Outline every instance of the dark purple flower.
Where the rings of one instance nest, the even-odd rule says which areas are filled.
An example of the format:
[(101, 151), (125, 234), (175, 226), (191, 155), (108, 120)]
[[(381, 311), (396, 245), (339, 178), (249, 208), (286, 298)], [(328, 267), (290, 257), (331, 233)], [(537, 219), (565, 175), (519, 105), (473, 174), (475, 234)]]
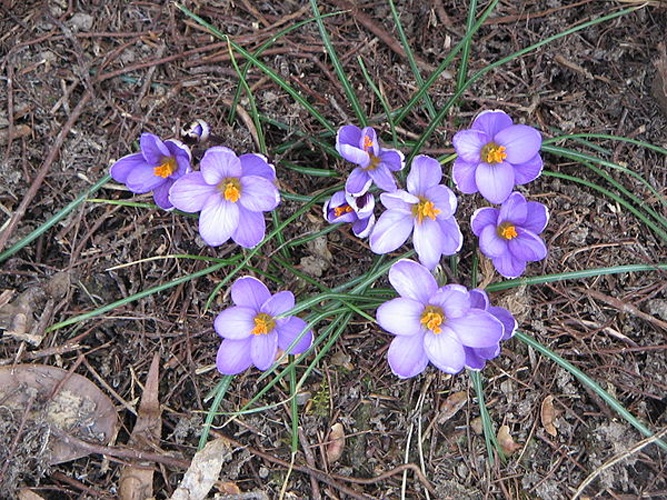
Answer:
[(337, 133), (336, 148), (340, 155), (346, 160), (358, 165), (351, 173), (346, 182), (345, 190), (353, 196), (359, 196), (367, 191), (373, 182), (382, 190), (392, 192), (398, 189), (392, 172), (401, 170), (404, 166), (404, 156), (399, 150), (382, 148), (379, 144), (375, 130), (369, 126), (362, 129), (353, 125), (347, 125), (340, 128)]
[(458, 156), (454, 163), (452, 175), (457, 187), (461, 192), (469, 194), (478, 192), (491, 203), (499, 204), (506, 200), (516, 185), (528, 183), (540, 175), (543, 163), (539, 153), (542, 141), (540, 133), (535, 129), (526, 125), (514, 125), (511, 118), (501, 110), (481, 112), (475, 119), (470, 129), (457, 132), (452, 141)]
[(206, 151), (200, 163), (200, 171), (191, 173), (178, 180), (171, 188), (169, 197), (174, 207), (187, 212), (201, 212), (199, 219), (199, 231), (202, 238), (208, 245), (215, 246), (223, 244), (231, 238), (238, 244), (246, 248), (254, 248), (265, 236), (265, 222), (263, 212), (273, 210), (280, 203), (280, 196), (275, 183), (276, 178), (274, 169), (263, 156), (256, 154), (246, 154), (239, 157), (230, 149), (223, 147), (213, 147)]
[(376, 253), (383, 254), (393, 251), (403, 245), (412, 232), (413, 243), (421, 263), (429, 269), (435, 269), (442, 255), (453, 255), (461, 248), (463, 239), (458, 224), (453, 216), (457, 206), (456, 196), (449, 188), (441, 184), (442, 170), (437, 160), (424, 155), (419, 155), (413, 160), (410, 173), (407, 178), (407, 190), (398, 190), (393, 193), (382, 193), (380, 198), (382, 203), (387, 209), (379, 218), (369, 238), (371, 250)]
[(305, 352), (311, 346), (313, 338), (312, 331), (308, 329), (305, 321), (295, 316), (280, 316), (294, 307), (295, 303), (294, 295), (289, 291), (282, 291), (272, 295), (264, 284), (254, 277), (246, 276), (235, 281), (231, 288), (231, 297), (235, 305), (221, 312), (214, 321), (214, 328), (223, 339), (218, 351), (216, 365), (221, 374), (234, 375), (243, 371), (252, 365), (263, 371), (271, 367), (279, 355), (279, 349), (290, 354), (299, 354)]
[(548, 221), (548, 210), (543, 204), (536, 202), (527, 202), (522, 194), (514, 191), (499, 209), (487, 207), (476, 210), (471, 219), (471, 228), (475, 235), (479, 237), (479, 247), (482, 253), (491, 259), (494, 266), (499, 273), (507, 278), (515, 278), (521, 275), (525, 270), (527, 262), (532, 262), (544, 259), (547, 254), (547, 247), (539, 235), (544, 229)]
[(116, 161), (110, 168), (110, 174), (113, 179), (126, 185), (130, 191), (140, 194), (153, 191), (155, 203), (161, 208), (168, 210), (174, 208), (168, 197), (169, 191), (175, 180), (190, 172), (191, 154), (189, 148), (180, 142), (175, 140), (162, 141), (158, 136), (150, 133), (143, 133), (140, 138), (140, 151), (123, 157)]
[(448, 373), (456, 373), (463, 369), (466, 363), (466, 348), (496, 349), (505, 329), (502, 322), (488, 311), (473, 306), (470, 292), (461, 285), (446, 285), (439, 288), (435, 279), (424, 266), (409, 260), (401, 260), (392, 266), (389, 272), (389, 280), (400, 296), (381, 305), (377, 311), (376, 316), (379, 326), (396, 336), (392, 341), (388, 351), (388, 362), (393, 372), (400, 378), (408, 378), (420, 374), (430, 362), (439, 369)]
[(325, 219), (330, 223), (352, 223), (352, 228), (353, 232), (357, 237), (362, 238), (367, 237), (375, 223), (375, 217), (373, 213), (375, 205), (375, 200), (374, 195), (368, 192), (355, 198), (344, 191), (338, 191), (324, 204), (323, 209)]
[[(512, 337), (517, 327), (517, 323), (515, 319), (507, 309), (497, 306), (491, 306), (486, 292), (480, 289), (470, 290), (471, 307), (487, 311), (502, 323), (504, 327), (504, 332), (501, 341), (504, 341)], [(466, 357), (465, 366), (470, 369), (477, 370), (484, 368), (486, 361), (493, 359), (499, 355), (501, 351), (500, 344), (489, 347), (476, 348), (464, 346)]]

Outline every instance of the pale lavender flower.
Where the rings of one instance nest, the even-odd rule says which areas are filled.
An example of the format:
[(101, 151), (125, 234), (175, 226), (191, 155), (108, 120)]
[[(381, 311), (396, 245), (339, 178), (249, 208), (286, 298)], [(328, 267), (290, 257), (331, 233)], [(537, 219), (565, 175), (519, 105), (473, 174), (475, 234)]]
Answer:
[(325, 219), (330, 223), (351, 223), (353, 232), (357, 237), (362, 238), (367, 237), (375, 223), (375, 217), (373, 213), (375, 205), (375, 200), (374, 195), (368, 192), (355, 198), (344, 191), (338, 191), (324, 204), (323, 211)]
[(441, 184), (442, 170), (437, 160), (424, 155), (419, 155), (413, 160), (411, 170), (407, 178), (407, 190), (398, 190), (394, 193), (382, 193), (380, 199), (387, 210), (380, 216), (369, 238), (371, 250), (379, 254), (384, 254), (395, 250), (405, 243), (412, 232), (415, 249), (421, 263), (432, 271), (437, 265), (442, 255), (452, 255), (459, 251), (462, 245), (463, 238), (458, 224), (453, 216), (457, 207), (457, 198), (447, 186)]
[(494, 110), (481, 112), (475, 119), (470, 129), (461, 131), (455, 134), (452, 141), (458, 156), (454, 163), (452, 175), (458, 189), (463, 193), (470, 194), (478, 192), (491, 203), (499, 204), (506, 200), (516, 185), (528, 183), (540, 175), (543, 165), (539, 152), (542, 140), (539, 132), (530, 126), (513, 123), (511, 118), (504, 111)]
[(199, 232), (203, 240), (212, 247), (220, 245), (231, 239), (244, 248), (253, 248), (264, 238), (266, 228), (263, 212), (270, 211), (276, 208), (280, 201), (280, 196), (275, 183), (276, 178), (274, 169), (261, 154), (246, 154), (239, 157), (231, 150), (225, 147), (213, 147), (206, 151), (200, 163), (200, 171), (191, 173), (178, 180), (171, 188), (169, 197), (174, 207), (187, 212), (201, 212), (199, 219)]
[[(507, 340), (513, 336), (517, 327), (517, 323), (514, 317), (507, 309), (497, 306), (490, 305), (489, 298), (485, 291), (478, 289), (470, 290), (471, 307), (487, 311), (504, 324), (504, 332), (501, 341)], [(486, 361), (493, 359), (499, 355), (501, 351), (500, 344), (489, 347), (476, 348), (464, 346), (466, 357), (465, 366), (470, 369), (477, 370), (484, 368)]]
[(465, 287), (458, 285), (446, 285), (439, 288), (435, 279), (424, 266), (409, 260), (400, 260), (392, 266), (389, 272), (389, 280), (400, 296), (381, 305), (377, 310), (376, 318), (380, 326), (395, 336), (388, 349), (388, 362), (394, 374), (401, 378), (409, 378), (420, 374), (430, 362), (439, 369), (447, 373), (456, 373), (462, 370), (466, 363), (466, 347), (478, 349), (496, 349), (505, 331), (503, 323), (487, 310), (473, 306), (470, 292)]
[(397, 189), (396, 181), (392, 172), (402, 170), (404, 166), (404, 156), (399, 150), (382, 148), (379, 144), (375, 130), (371, 127), (360, 128), (353, 125), (347, 125), (340, 128), (337, 133), (336, 148), (340, 155), (346, 160), (358, 165), (351, 173), (346, 182), (345, 190), (352, 196), (359, 196), (367, 191), (373, 182), (382, 190), (392, 192)]
[(270, 368), (283, 351), (289, 354), (301, 354), (311, 347), (313, 338), (312, 331), (308, 329), (305, 321), (295, 316), (280, 316), (294, 307), (295, 303), (294, 295), (289, 291), (282, 291), (272, 295), (266, 286), (259, 280), (253, 277), (247, 276), (235, 281), (231, 288), (231, 298), (235, 305), (221, 312), (214, 321), (214, 328), (223, 339), (218, 351), (216, 363), (220, 373), (227, 375), (235, 375), (245, 370), (252, 365), (263, 371)]
[(153, 191), (154, 202), (161, 208), (168, 210), (173, 209), (173, 204), (169, 201), (168, 193), (175, 180), (190, 172), (191, 154), (190, 149), (179, 141), (173, 140), (162, 141), (158, 136), (150, 133), (143, 133), (140, 138), (140, 151), (123, 157), (116, 161), (110, 168), (110, 174), (113, 179), (126, 185), (130, 191), (141, 194)]
[(479, 239), (479, 247), (482, 253), (491, 259), (494, 266), (499, 273), (507, 278), (515, 278), (521, 275), (525, 270), (527, 263), (542, 260), (547, 256), (547, 249), (545, 243), (539, 236), (546, 226), (549, 216), (547, 208), (543, 204), (536, 202), (528, 202), (522, 194), (514, 191), (499, 209), (488, 207), (477, 209), (471, 219), (471, 228), (473, 232)]

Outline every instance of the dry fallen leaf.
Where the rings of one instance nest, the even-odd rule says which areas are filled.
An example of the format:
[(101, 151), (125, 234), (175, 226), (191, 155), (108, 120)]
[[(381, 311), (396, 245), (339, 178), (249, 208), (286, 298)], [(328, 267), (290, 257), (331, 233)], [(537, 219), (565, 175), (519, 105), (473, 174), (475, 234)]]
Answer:
[(343, 453), (345, 445), (345, 435), (343, 426), (341, 423), (337, 423), (332, 426), (327, 439), (326, 456), (328, 464), (339, 460)]
[(440, 414), (438, 418), (438, 423), (443, 423), (454, 417), (455, 414), (466, 405), (468, 396), (466, 391), (461, 391), (450, 394), (440, 407)]
[(554, 423), (556, 416), (556, 412), (553, 405), (554, 396), (548, 395), (543, 401), (541, 405), (540, 413), (541, 421), (542, 425), (547, 433), (553, 437), (557, 436), (557, 430)]
[(227, 440), (223, 438), (219, 438), (207, 443), (202, 450), (198, 451), (194, 456), (189, 467), (177, 489), (174, 492), (170, 500), (201, 500), (207, 497), (208, 493), (218, 479), (224, 462), (230, 458), (231, 454), (231, 448)]
[[(135, 425), (127, 445), (136, 450), (154, 451), (159, 448), (161, 433), (161, 413), (158, 396), (159, 370), (159, 355), (155, 353), (149, 370)], [(153, 497), (153, 468), (151, 463), (129, 465), (124, 467), (121, 472), (119, 483), (119, 499), (124, 500), (145, 500)]]
[[(53, 366), (43, 365), (16, 365), (12, 367), (0, 367), (0, 400), (4, 406), (20, 415), (27, 412), (27, 422), (46, 422), (51, 427), (86, 441), (108, 444), (115, 438), (118, 426), (118, 416), (111, 400), (94, 384), (84, 377)], [(86, 456), (88, 452), (52, 437), (48, 442), (50, 464), (58, 464)]]
[(512, 437), (509, 432), (509, 427), (506, 425), (502, 425), (498, 431), (497, 437), (498, 443), (501, 449), (505, 455), (510, 456), (518, 450), (522, 448), (521, 445), (516, 443)]

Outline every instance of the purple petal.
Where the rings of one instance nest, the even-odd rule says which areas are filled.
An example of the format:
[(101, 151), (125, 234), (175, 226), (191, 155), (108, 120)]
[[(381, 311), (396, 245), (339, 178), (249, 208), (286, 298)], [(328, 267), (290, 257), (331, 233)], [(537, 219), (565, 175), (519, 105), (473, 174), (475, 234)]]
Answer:
[(372, 179), (366, 171), (358, 167), (353, 170), (348, 177), (345, 187), (345, 191), (353, 196), (359, 196), (365, 193), (369, 188), (372, 183)]
[(401, 379), (411, 378), (423, 372), (429, 361), (423, 346), (423, 334), (411, 336), (394, 337), (389, 347), (387, 356), (390, 367), (393, 373)]
[(281, 291), (270, 297), (261, 307), (261, 311), (273, 317), (283, 314), (293, 308), (295, 304), (295, 299), (293, 293), (290, 291), (284, 290), (286, 291)]
[(452, 142), (458, 156), (461, 160), (467, 163), (476, 164), (481, 161), (481, 153), (482, 149), (490, 140), (490, 136), (487, 136), (484, 132), (477, 130), (464, 130), (456, 133), (452, 139)]
[(264, 371), (272, 366), (276, 358), (278, 343), (278, 336), (275, 330), (266, 334), (253, 335), (251, 339), (250, 348), (250, 355), (252, 362), (259, 370)]
[(373, 213), (375, 205), (375, 198), (373, 194), (368, 192), (358, 197), (351, 196), (343, 191), (345, 199), (351, 208), (355, 211), (357, 216), (361, 219), (370, 217)]
[(440, 219), (446, 219), (451, 217), (455, 213), (458, 202), (456, 196), (451, 189), (444, 185), (435, 185), (427, 190), (424, 197), (433, 203), (437, 209), (441, 211), (436, 217)]
[(236, 243), (245, 248), (253, 248), (262, 241), (265, 235), (266, 227), (263, 212), (252, 212), (245, 209), (239, 205), (238, 210), (239, 218), (231, 236)]
[(273, 165), (269, 164), (266, 158), (262, 154), (247, 153), (238, 157), (242, 167), (242, 176), (258, 176), (263, 177), (272, 182), (275, 182), (277, 178), (275, 168)]
[[(278, 336), (278, 347), (289, 354), (300, 354), (309, 349), (313, 341), (313, 335), (312, 330), (307, 329), (308, 326), (306, 322), (300, 318), (293, 316), (289, 316), (291, 317), (278, 319), (276, 329)], [(289, 346), (296, 341), (292, 349), (288, 351)]]
[[(271, 298), (271, 294), (269, 290), (263, 282), (256, 278), (251, 276), (244, 276), (236, 280), (231, 287), (231, 298), (235, 305), (252, 309), (256, 313), (260, 312), (263, 304)], [(255, 328), (253, 324), (250, 329)]]
[(153, 167), (160, 165), (163, 161), (163, 159), (172, 155), (167, 147), (158, 136), (150, 133), (142, 133), (140, 140), (140, 145), (141, 151), (148, 164)]
[(471, 228), (474, 234), (479, 237), (482, 230), (487, 226), (491, 226), (496, 227), (498, 218), (499, 210), (491, 207), (486, 207), (475, 210), (471, 218)]
[(438, 264), (442, 255), (442, 234), (439, 223), (426, 217), (421, 224), (417, 222), (414, 226), (413, 241), (414, 247), (421, 263), (429, 270), (433, 270)]
[(427, 304), (430, 298), (435, 294), (438, 289), (438, 285), (436, 280), (430, 272), (423, 266), (409, 259), (402, 259), (391, 266), (388, 274), (388, 278), (391, 284), (401, 297), (412, 299), (423, 304)]
[(505, 146), (506, 150), (506, 161), (515, 165), (530, 161), (539, 151), (541, 146), (542, 140), (540, 133), (532, 127), (525, 125), (513, 125), (502, 130), (495, 135), (494, 140), (500, 145)]
[(374, 227), (375, 221), (375, 217), (372, 213), (368, 218), (360, 219), (353, 223), (352, 228), (353, 233), (359, 238), (364, 238), (368, 237)]
[(239, 208), (236, 204), (227, 202), (221, 198), (217, 199), (213, 197), (203, 206), (199, 220), (199, 232), (203, 240), (210, 246), (218, 246), (228, 241), (236, 229), (239, 225)]
[(479, 289), (473, 289), (469, 291), (470, 303), (470, 307), (480, 309), (487, 310), (490, 304), (487, 293), (483, 290)]
[(518, 226), (517, 230), (518, 236), (508, 242), (508, 246), (509, 250), (515, 258), (531, 262), (542, 260), (547, 256), (547, 247), (541, 238), (533, 233)]
[(238, 340), (247, 338), (252, 335), (251, 332), (255, 325), (254, 319), (257, 311), (249, 307), (243, 307), (235, 306), (224, 310), (219, 314), (214, 321), (214, 328), (220, 337)]
[(426, 333), (424, 339), (424, 349), (429, 359), (438, 369), (451, 374), (457, 373), (463, 369), (465, 362), (465, 352), (462, 345), (458, 341), (455, 335), (452, 331), (445, 327), (441, 334)]
[(526, 261), (515, 258), (510, 252), (506, 252), (497, 257), (492, 258), (492, 263), (499, 274), (506, 278), (517, 278), (526, 270)]
[(482, 253), (488, 257), (492, 258), (496, 258), (508, 253), (508, 242), (497, 234), (496, 226), (486, 225), (479, 234), (479, 247)]
[(465, 288), (457, 285), (445, 285), (439, 289), (430, 299), (430, 304), (438, 306), (442, 309), (447, 321), (464, 316), (468, 313), (471, 308), (469, 293)]
[(131, 191), (135, 193), (145, 193), (151, 191), (166, 182), (165, 178), (155, 175), (154, 168), (146, 164), (135, 167), (129, 174), (127, 178), (126, 184), (128, 188)]
[(525, 198), (520, 192), (513, 192), (503, 203), (500, 209), (498, 220), (501, 223), (508, 221), (513, 223), (515, 225), (522, 226), (527, 216), (527, 206)]
[(376, 316), (379, 325), (388, 332), (398, 336), (411, 336), (416, 335), (423, 330), (420, 321), (424, 308), (424, 304), (412, 299), (408, 298), (399, 297), (384, 303), (377, 309)]
[(357, 147), (350, 145), (345, 144), (341, 144), (336, 147), (338, 151), (344, 159), (359, 166), (359, 167), (364, 168), (368, 166), (370, 162), (370, 158), (369, 153)]
[(403, 190), (397, 190), (396, 192), (390, 193), (382, 193), (380, 196), (380, 200), (383, 206), (388, 209), (391, 210), (397, 209), (411, 213), (414, 204), (419, 203), (419, 198)]
[(513, 122), (511, 118), (504, 111), (498, 110), (486, 110), (478, 114), (473, 123), (472, 127), (473, 129), (482, 131), (487, 135), (490, 140), (496, 136), (500, 131), (512, 126)]
[(498, 344), (504, 333), (504, 328), (502, 323), (489, 312), (478, 309), (471, 309), (464, 315), (457, 318), (448, 318), (447, 322), (447, 326), (455, 332), (462, 345), (475, 348), (488, 347)]
[(442, 241), (441, 242), (441, 248), (442, 254), (448, 256), (456, 253), (461, 250), (463, 242), (463, 236), (459, 226), (455, 218), (452, 217), (447, 219), (443, 219), (437, 218), (436, 221), (440, 228)]
[(330, 223), (342, 223), (346, 222), (351, 223), (356, 221), (358, 217), (354, 211), (347, 211), (336, 217), (335, 209), (349, 204), (345, 191), (338, 191), (332, 195), (332, 197), (325, 202), (323, 206), (323, 214), (325, 219)]
[(169, 176), (170, 178), (175, 180), (192, 171), (191, 166), (191, 158), (192, 158), (190, 150), (186, 145), (174, 139), (165, 141), (165, 145), (169, 151), (171, 156), (176, 159), (177, 167), (176, 171)]
[(417, 196), (423, 196), (428, 189), (439, 184), (442, 178), (442, 169), (440, 164), (437, 160), (425, 155), (418, 155), (413, 159), (410, 172), (407, 177), (407, 191)]
[(224, 339), (219, 347), (216, 360), (216, 364), (219, 372), (224, 375), (235, 375), (244, 371), (252, 365), (252, 361), (250, 353), (251, 338), (242, 340), (234, 340)]
[(395, 178), (386, 166), (381, 164), (376, 169), (367, 171), (369, 175), (373, 181), (381, 190), (389, 192), (393, 192), (397, 190), (397, 186)]
[(403, 152), (393, 149), (384, 149), (379, 153), (380, 163), (384, 165), (391, 171), (399, 171), (403, 169), (405, 165)]
[(129, 175), (136, 167), (148, 165), (147, 164), (143, 156), (140, 152), (124, 156), (115, 162), (110, 169), (110, 176), (116, 181), (122, 183), (126, 183)]
[(351, 145), (358, 148), (361, 142), (362, 136), (362, 132), (360, 128), (356, 126), (352, 125), (347, 125), (340, 128), (337, 133), (336, 144), (336, 148), (338, 151), (339, 146), (344, 144)]
[(242, 168), (240, 160), (232, 150), (225, 147), (218, 146), (216, 147), (208, 148), (200, 162), (200, 170), (206, 182), (211, 185), (216, 185), (226, 178), (239, 178), (242, 174)]
[[(377, 157), (380, 152), (380, 148), (378, 140), (376, 131), (371, 127), (366, 127), (361, 130), (360, 142), (356, 145), (360, 148)], [(367, 138), (371, 144), (370, 148), (365, 145)]]
[(516, 320), (510, 312), (506, 309), (501, 307), (495, 306), (488, 307), (488, 312), (498, 319), (502, 323), (504, 327), (504, 331), (501, 340), (506, 340), (512, 337), (514, 334), (518, 325)]
[(509, 163), (503, 162), (491, 165), (481, 162), (476, 171), (476, 183), (482, 196), (492, 203), (500, 204), (507, 199), (515, 185), (514, 176), (514, 168)]
[(187, 212), (198, 212), (205, 206), (210, 197), (211, 198), (222, 200), (217, 188), (206, 183), (203, 178), (201, 172), (192, 172), (175, 181), (170, 190), (169, 195), (170, 202), (178, 209)]
[(174, 182), (171, 178), (167, 178), (164, 183), (154, 189), (153, 194), (154, 200), (157, 206), (165, 210), (170, 210), (174, 208), (173, 204), (169, 200), (169, 192)]
[(479, 370), (483, 369), (486, 363), (486, 359), (481, 356), (478, 349), (474, 349), (469, 347), (464, 346), (465, 357), (465, 364), (466, 368), (473, 370)]
[(541, 174), (543, 166), (543, 161), (540, 155), (538, 154), (531, 159), (523, 163), (514, 165), (515, 179), (516, 184), (525, 184), (537, 178)]
[(476, 171), (480, 161), (472, 162), (464, 162), (461, 158), (457, 158), (454, 162), (452, 170), (452, 176), (458, 190), (465, 194), (473, 194), (479, 191), (476, 182)]
[(244, 176), (240, 178), (241, 192), (239, 203), (246, 209), (253, 212), (263, 212), (273, 210), (280, 202), (280, 198), (279, 191), (273, 183), (264, 177), (254, 176)]
[(383, 254), (391, 252), (403, 245), (412, 232), (414, 221), (412, 214), (408, 212), (397, 210), (386, 210), (379, 218), (369, 238), (370, 247), (373, 252), (379, 254)]
[(526, 219), (522, 225), (523, 228), (537, 234), (541, 233), (545, 228), (549, 219), (549, 213), (546, 206), (538, 202), (527, 202), (527, 215)]

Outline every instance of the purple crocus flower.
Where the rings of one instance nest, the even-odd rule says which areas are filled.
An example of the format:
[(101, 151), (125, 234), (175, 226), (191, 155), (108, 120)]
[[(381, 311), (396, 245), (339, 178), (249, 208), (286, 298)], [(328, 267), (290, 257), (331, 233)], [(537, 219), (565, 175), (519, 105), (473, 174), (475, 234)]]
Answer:
[(502, 111), (495, 110), (481, 112), (475, 119), (470, 129), (461, 131), (455, 134), (452, 141), (458, 156), (454, 163), (452, 174), (457, 187), (463, 193), (470, 194), (478, 192), (491, 203), (499, 204), (506, 200), (516, 185), (528, 183), (540, 175), (543, 163), (539, 153), (542, 141), (540, 133), (535, 129), (526, 125), (514, 125), (511, 118)]
[(324, 204), (323, 209), (325, 219), (330, 223), (352, 223), (352, 228), (353, 232), (357, 237), (362, 238), (367, 237), (374, 225), (375, 219), (373, 212), (375, 205), (375, 199), (372, 193), (366, 193), (355, 198), (344, 191), (338, 191)]
[(435, 279), (426, 268), (411, 260), (400, 260), (392, 266), (389, 272), (389, 280), (400, 296), (381, 305), (377, 311), (376, 316), (379, 326), (396, 336), (391, 342), (388, 352), (388, 362), (393, 372), (400, 378), (409, 378), (420, 374), (430, 362), (439, 369), (447, 373), (456, 373), (462, 370), (466, 363), (466, 348), (496, 349), (505, 329), (502, 322), (489, 311), (473, 306), (470, 292), (461, 285), (446, 285), (439, 288)]
[(438, 161), (425, 155), (419, 155), (413, 160), (411, 170), (407, 178), (407, 190), (398, 190), (394, 193), (382, 193), (380, 198), (382, 203), (387, 209), (379, 218), (369, 238), (370, 247), (373, 252), (380, 254), (388, 253), (400, 247), (412, 233), (414, 246), (421, 263), (431, 270), (436, 267), (442, 255), (453, 255), (461, 249), (463, 238), (458, 224), (453, 216), (457, 206), (456, 196), (447, 186), (441, 185), (442, 171)]
[(214, 328), (223, 339), (218, 351), (216, 365), (221, 374), (234, 375), (245, 370), (252, 365), (263, 371), (271, 367), (278, 357), (279, 349), (290, 354), (299, 354), (305, 352), (312, 344), (313, 336), (305, 321), (295, 316), (280, 316), (295, 306), (294, 295), (289, 291), (282, 291), (272, 295), (264, 284), (254, 277), (246, 276), (235, 281), (231, 288), (231, 297), (235, 305), (221, 312), (214, 321)]
[[(471, 307), (487, 311), (502, 323), (504, 327), (504, 333), (500, 340), (503, 341), (507, 340), (513, 336), (517, 327), (517, 323), (515, 319), (507, 309), (497, 306), (491, 306), (486, 292), (480, 289), (470, 289)], [(489, 347), (477, 348), (464, 346), (466, 358), (465, 365), (468, 369), (478, 370), (484, 368), (486, 361), (493, 359), (499, 355), (501, 351), (500, 344)]]
[(273, 210), (280, 203), (280, 196), (275, 183), (275, 170), (261, 154), (246, 154), (239, 157), (231, 150), (225, 147), (213, 147), (206, 151), (200, 163), (200, 171), (191, 173), (176, 181), (170, 191), (169, 198), (175, 207), (186, 212), (201, 212), (199, 219), (199, 232), (203, 240), (212, 247), (220, 245), (231, 239), (244, 248), (254, 248), (265, 236), (265, 222), (263, 212)]
[(155, 203), (161, 208), (168, 210), (173, 208), (173, 204), (169, 201), (168, 193), (175, 180), (190, 172), (191, 154), (189, 148), (180, 142), (175, 140), (162, 141), (158, 136), (150, 133), (143, 133), (140, 138), (140, 151), (123, 157), (116, 161), (110, 168), (110, 174), (113, 179), (126, 185), (130, 191), (140, 194), (153, 191)]
[(515, 278), (521, 275), (525, 270), (527, 262), (532, 262), (544, 259), (547, 254), (547, 247), (539, 235), (544, 229), (548, 221), (548, 210), (543, 204), (536, 202), (528, 202), (522, 194), (514, 191), (499, 209), (488, 207), (477, 209), (471, 219), (471, 228), (475, 235), (479, 237), (479, 247), (482, 253), (491, 259), (494, 266), (499, 273), (507, 278)]
[(396, 181), (391, 172), (402, 170), (404, 166), (404, 156), (399, 150), (382, 148), (379, 144), (375, 130), (371, 127), (360, 128), (353, 125), (345, 125), (338, 130), (336, 144), (336, 149), (344, 159), (358, 165), (351, 173), (346, 182), (345, 190), (353, 196), (359, 196), (367, 191), (373, 182), (382, 190), (392, 192), (397, 189)]

